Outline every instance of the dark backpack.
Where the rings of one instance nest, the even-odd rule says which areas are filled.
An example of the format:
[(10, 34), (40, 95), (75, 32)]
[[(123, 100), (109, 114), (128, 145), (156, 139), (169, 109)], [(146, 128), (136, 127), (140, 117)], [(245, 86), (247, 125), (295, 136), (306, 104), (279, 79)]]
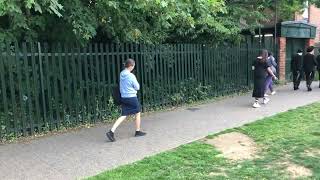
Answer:
[(112, 95), (113, 99), (115, 105), (121, 105), (121, 97), (120, 88), (118, 84), (117, 86), (113, 87)]

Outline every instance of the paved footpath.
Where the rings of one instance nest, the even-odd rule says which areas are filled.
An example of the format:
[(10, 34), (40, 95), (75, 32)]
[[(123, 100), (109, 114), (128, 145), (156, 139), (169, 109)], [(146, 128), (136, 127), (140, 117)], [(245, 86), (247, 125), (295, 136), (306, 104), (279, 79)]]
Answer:
[[(320, 89), (315, 87), (313, 92), (307, 92), (304, 87), (299, 91), (292, 91), (290, 86), (283, 86), (278, 89), (278, 93), (272, 97), (270, 104), (259, 109), (255, 109), (251, 108), (252, 99), (249, 92), (247, 95), (230, 98), (215, 102), (190, 108), (182, 108), (175, 111), (155, 113), (143, 117), (143, 129), (147, 131), (148, 135), (144, 137), (134, 138), (134, 122), (127, 122), (121, 125), (116, 133), (117, 142), (113, 143), (106, 142), (105, 131), (111, 127), (111, 124), (48, 137), (41, 138), (30, 142), (4, 145), (0, 145), (0, 179), (4, 180), (9, 179), (60, 179), (78, 179), (94, 175), (107, 169), (139, 160), (147, 156), (153, 155), (163, 151), (171, 149), (183, 144), (202, 138), (209, 134), (215, 133), (225, 129), (240, 126), (246, 123), (252, 122), (258, 119), (294, 108), (312, 103), (320, 100)], [(314, 82), (314, 86), (319, 84)]]

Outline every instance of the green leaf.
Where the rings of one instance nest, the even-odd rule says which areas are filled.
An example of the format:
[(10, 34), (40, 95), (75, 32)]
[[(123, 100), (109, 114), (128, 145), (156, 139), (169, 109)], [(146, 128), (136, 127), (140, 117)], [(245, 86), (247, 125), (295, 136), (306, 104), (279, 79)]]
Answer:
[(35, 11), (42, 13), (42, 11), (41, 6), (37, 3), (34, 4)]
[(161, 7), (165, 8), (166, 7), (168, 6), (168, 3), (165, 1), (161, 1)]
[(26, 8), (31, 9), (35, 3), (35, 0), (28, 0), (24, 3), (26, 3)]

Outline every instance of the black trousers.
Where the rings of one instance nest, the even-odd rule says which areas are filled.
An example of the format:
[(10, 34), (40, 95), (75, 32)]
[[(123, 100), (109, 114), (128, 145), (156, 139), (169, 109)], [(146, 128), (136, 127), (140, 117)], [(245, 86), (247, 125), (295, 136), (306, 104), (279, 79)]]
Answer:
[(313, 71), (309, 72), (305, 72), (306, 77), (306, 81), (307, 87), (310, 87), (314, 79), (315, 72)]
[(298, 71), (293, 71), (293, 79), (294, 89), (295, 89), (299, 88), (303, 73), (302, 71), (296, 70)]

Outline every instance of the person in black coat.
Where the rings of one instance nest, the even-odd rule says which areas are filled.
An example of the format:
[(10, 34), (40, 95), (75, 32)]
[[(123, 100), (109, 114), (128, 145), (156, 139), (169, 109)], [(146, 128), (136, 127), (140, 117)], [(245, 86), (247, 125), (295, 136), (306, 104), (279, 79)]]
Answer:
[[(316, 59), (317, 63), (317, 67), (319, 78), (319, 82), (320, 80), (320, 49), (318, 49), (319, 54)], [(320, 87), (320, 81), (319, 83), (319, 89)]]
[(261, 107), (259, 103), (259, 98), (263, 98), (263, 104), (267, 104), (270, 100), (269, 98), (265, 97), (265, 85), (266, 79), (268, 75), (269, 74), (273, 79), (277, 80), (277, 77), (275, 76), (267, 62), (268, 56), (268, 51), (266, 50), (262, 50), (260, 56), (259, 55), (255, 61), (254, 61), (252, 65), (252, 69), (254, 72), (254, 89), (252, 95), (255, 99), (255, 101), (253, 105), (254, 108), (258, 108)]
[(303, 55), (302, 57), (303, 52), (300, 48), (295, 55), (294, 53), (293, 57), (292, 55), (291, 65), (291, 69), (293, 76), (293, 80), (294, 90), (298, 90), (299, 88), (300, 83), (302, 78), (303, 72), (302, 63), (303, 65)]
[(308, 54), (304, 55), (303, 62), (303, 66), (306, 77), (306, 82), (308, 90), (308, 91), (312, 91), (311, 85), (314, 79), (315, 68), (317, 64), (316, 61), (315, 57), (313, 53), (314, 48), (315, 47), (311, 46), (307, 48), (307, 53)]

